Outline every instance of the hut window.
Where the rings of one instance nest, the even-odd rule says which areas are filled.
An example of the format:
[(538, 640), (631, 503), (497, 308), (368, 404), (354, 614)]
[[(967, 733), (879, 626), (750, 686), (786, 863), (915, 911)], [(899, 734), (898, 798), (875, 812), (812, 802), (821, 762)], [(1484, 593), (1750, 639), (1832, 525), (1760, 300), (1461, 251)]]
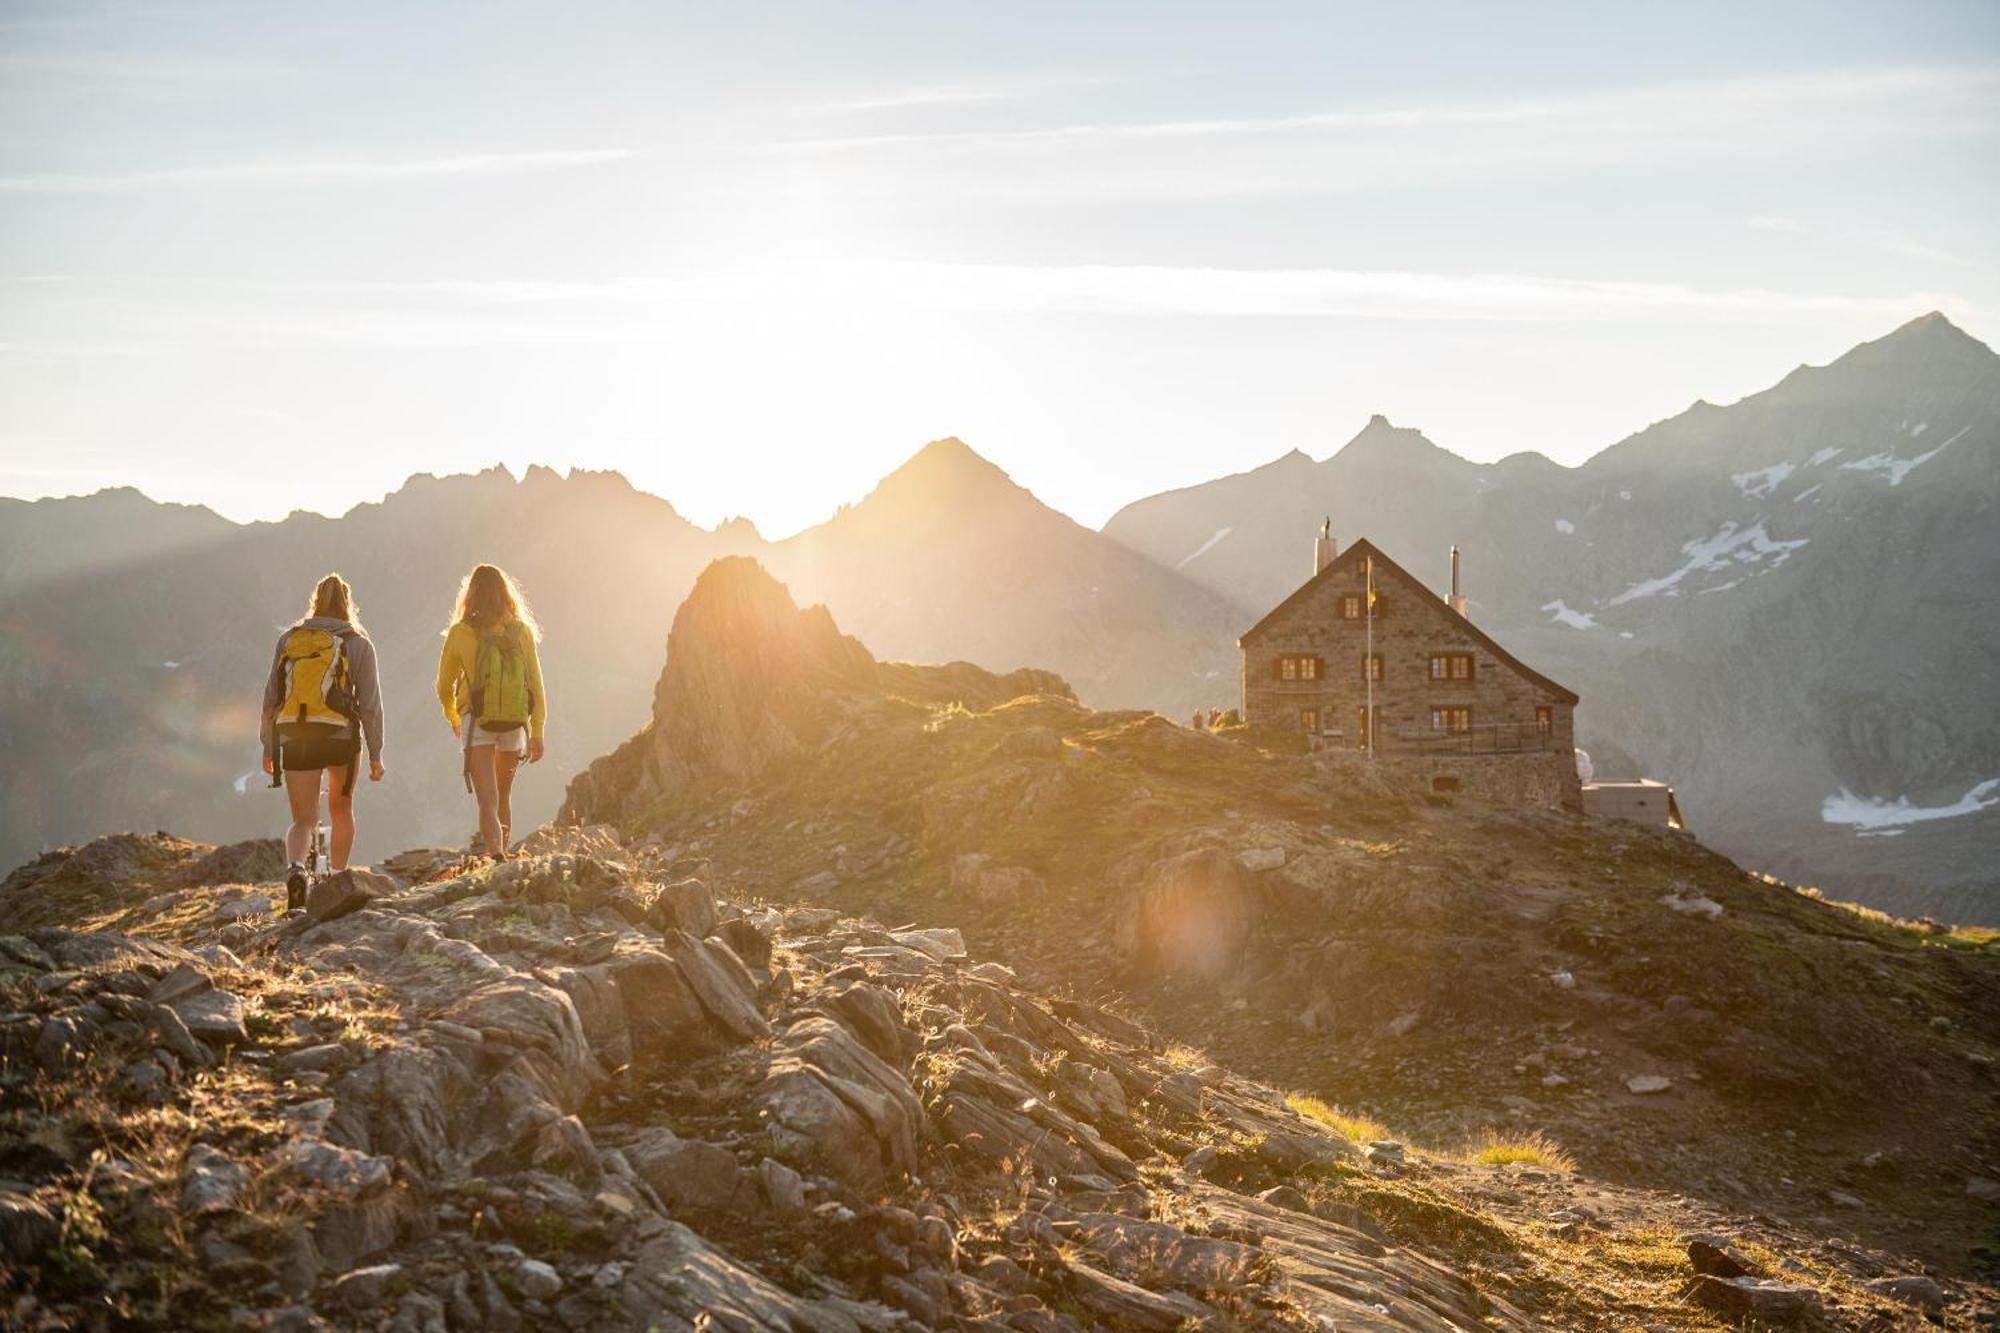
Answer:
[(1430, 657), (1430, 679), (1436, 682), (1468, 682), (1474, 679), (1474, 659), (1471, 653), (1433, 653)]
[(1322, 675), (1320, 658), (1309, 655), (1290, 654), (1279, 657), (1277, 664), (1278, 679), (1285, 681), (1311, 681), (1320, 679)]
[(1538, 732), (1545, 737), (1552, 735), (1553, 725), (1552, 707), (1548, 706), (1537, 706), (1535, 710), (1536, 723)]
[(1431, 708), (1431, 722), (1433, 731), (1456, 733), (1468, 733), (1471, 728), (1471, 708), (1464, 706), (1443, 706)]
[(1339, 607), (1340, 618), (1347, 620), (1361, 620), (1364, 616), (1364, 596), (1360, 593), (1342, 594)]
[(1308, 733), (1317, 733), (1319, 729), (1319, 710), (1315, 708), (1305, 708), (1300, 710), (1300, 722), (1302, 730)]
[(1362, 676), (1365, 681), (1380, 682), (1384, 679), (1384, 660), (1381, 654), (1366, 655), (1362, 660)]

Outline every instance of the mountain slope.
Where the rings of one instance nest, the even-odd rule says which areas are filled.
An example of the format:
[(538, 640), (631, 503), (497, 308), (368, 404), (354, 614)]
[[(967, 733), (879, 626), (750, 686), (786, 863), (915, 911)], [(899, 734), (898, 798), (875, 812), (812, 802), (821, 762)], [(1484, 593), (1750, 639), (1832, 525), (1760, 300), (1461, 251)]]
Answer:
[(955, 438), (932, 442), (861, 501), (824, 523), (770, 549), (764, 559), (803, 598), (825, 604), (853, 631), (886, 657), (919, 661), (965, 658), (996, 671), (1031, 664), (1058, 671), (1094, 704), (1154, 707), (1180, 716), (1197, 705), (1226, 704), (1234, 697), (1237, 672), (1233, 643), (1242, 626), (1232, 605), (1053, 511)]
[(1336, 536), (1368, 536), (1441, 588), (1450, 543), (1464, 546), (1473, 613), (1493, 634), (1582, 693), (1578, 734), (1606, 774), (1642, 771), (1675, 782), (1694, 827), (1715, 846), (1786, 877), (1808, 879), (1896, 911), (2000, 921), (1991, 850), (2000, 843), (2000, 806), (1981, 785), (2000, 776), (2000, 410), (2000, 357), (1935, 314), (1726, 408), (1700, 403), (1568, 470), (1533, 455), (1473, 466), (1379, 420), (1323, 464), (1287, 458), (1265, 470), (1138, 502), (1112, 518), (1106, 533), (1259, 612), (1304, 576), (1315, 510), (1333, 514)]
[[(315, 580), (334, 568), (356, 586), (362, 619), (377, 642), (387, 709), (387, 781), (360, 793), (361, 855), (412, 842), (456, 839), (473, 819), (453, 746), (431, 693), (438, 644), (459, 579), (478, 560), (497, 560), (523, 580), (547, 633), (556, 761), (611, 744), (645, 714), (644, 683), (655, 669), (670, 607), (712, 552), (711, 537), (613, 474), (557, 474), (537, 467), (517, 481), (498, 468), (475, 476), (413, 479), (398, 492), (334, 520), (311, 514), (235, 528), (221, 538), (125, 567), (47, 581), (0, 600), (0, 625), (20, 650), (0, 665), (0, 723), (10, 767), (0, 847), (16, 854), (88, 835), (95, 827), (180, 825), (225, 838), (273, 829), (283, 821), (283, 802), (257, 770), (256, 709), (276, 633), (300, 613)], [(528, 769), (521, 781), (522, 822), (547, 814), (561, 781)]]
[(133, 488), (104, 489), (90, 495), (27, 501), (0, 496), (0, 597), (44, 581), (163, 556), (192, 545), (225, 537), (237, 526), (205, 507), (154, 502)]

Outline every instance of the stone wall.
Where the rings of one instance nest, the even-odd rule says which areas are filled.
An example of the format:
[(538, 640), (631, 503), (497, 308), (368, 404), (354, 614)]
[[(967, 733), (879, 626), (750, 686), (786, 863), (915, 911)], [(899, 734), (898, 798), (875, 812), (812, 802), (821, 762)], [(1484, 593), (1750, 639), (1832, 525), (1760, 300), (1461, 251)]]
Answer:
[[(1546, 745), (1523, 754), (1424, 754), (1444, 774), (1463, 770), (1462, 785), (1541, 791), (1552, 782), (1563, 789), (1558, 803), (1574, 807), (1581, 801), (1573, 771), (1573, 707), (1564, 696), (1494, 652), (1460, 617), (1398, 568), (1376, 560), (1377, 603), (1372, 626), (1373, 653), (1382, 659), (1382, 678), (1374, 686), (1377, 744), (1384, 756), (1430, 743), (1432, 708), (1442, 706), (1470, 707), (1473, 735), (1464, 743), (1472, 751)], [(1357, 749), (1362, 745), (1361, 712), (1369, 689), (1362, 670), (1370, 632), (1366, 621), (1340, 619), (1341, 597), (1365, 591), (1365, 574), (1352, 548), (1275, 615), (1242, 639), (1244, 720), (1252, 725), (1299, 730), (1306, 710), (1317, 712), (1319, 745)], [(1434, 653), (1471, 653), (1474, 662), (1471, 681), (1432, 681), (1429, 660)], [(1276, 666), (1285, 655), (1310, 655), (1322, 663), (1321, 679), (1285, 681)], [(1535, 732), (1537, 707), (1550, 709), (1551, 732), (1544, 743)], [(1512, 762), (1525, 768), (1519, 780), (1493, 777)], [(1547, 767), (1547, 779), (1532, 774)]]

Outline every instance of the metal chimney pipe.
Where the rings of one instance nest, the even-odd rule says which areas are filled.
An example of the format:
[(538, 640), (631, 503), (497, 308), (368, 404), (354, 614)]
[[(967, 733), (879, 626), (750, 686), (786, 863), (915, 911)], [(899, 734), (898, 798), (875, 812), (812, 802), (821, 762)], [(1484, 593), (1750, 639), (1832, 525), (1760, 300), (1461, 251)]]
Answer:
[(1461, 580), (1461, 557), (1460, 548), (1455, 544), (1450, 547), (1450, 585), (1449, 604), (1452, 610), (1464, 617), (1467, 613), (1466, 599), (1462, 593)]
[(1337, 553), (1336, 543), (1331, 533), (1330, 516), (1324, 522), (1315, 543), (1315, 557), (1314, 572), (1315, 576), (1326, 569), (1334, 560)]

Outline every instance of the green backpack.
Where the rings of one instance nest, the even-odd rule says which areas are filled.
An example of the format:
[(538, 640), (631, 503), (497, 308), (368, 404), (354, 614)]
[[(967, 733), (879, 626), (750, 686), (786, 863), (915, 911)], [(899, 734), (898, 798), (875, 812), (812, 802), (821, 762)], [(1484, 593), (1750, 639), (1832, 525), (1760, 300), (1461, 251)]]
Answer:
[(515, 731), (529, 724), (535, 703), (527, 680), (528, 647), (524, 641), (527, 631), (517, 622), (511, 622), (496, 629), (479, 632), (475, 671), (470, 692), (470, 712), (482, 727), (495, 732)]

